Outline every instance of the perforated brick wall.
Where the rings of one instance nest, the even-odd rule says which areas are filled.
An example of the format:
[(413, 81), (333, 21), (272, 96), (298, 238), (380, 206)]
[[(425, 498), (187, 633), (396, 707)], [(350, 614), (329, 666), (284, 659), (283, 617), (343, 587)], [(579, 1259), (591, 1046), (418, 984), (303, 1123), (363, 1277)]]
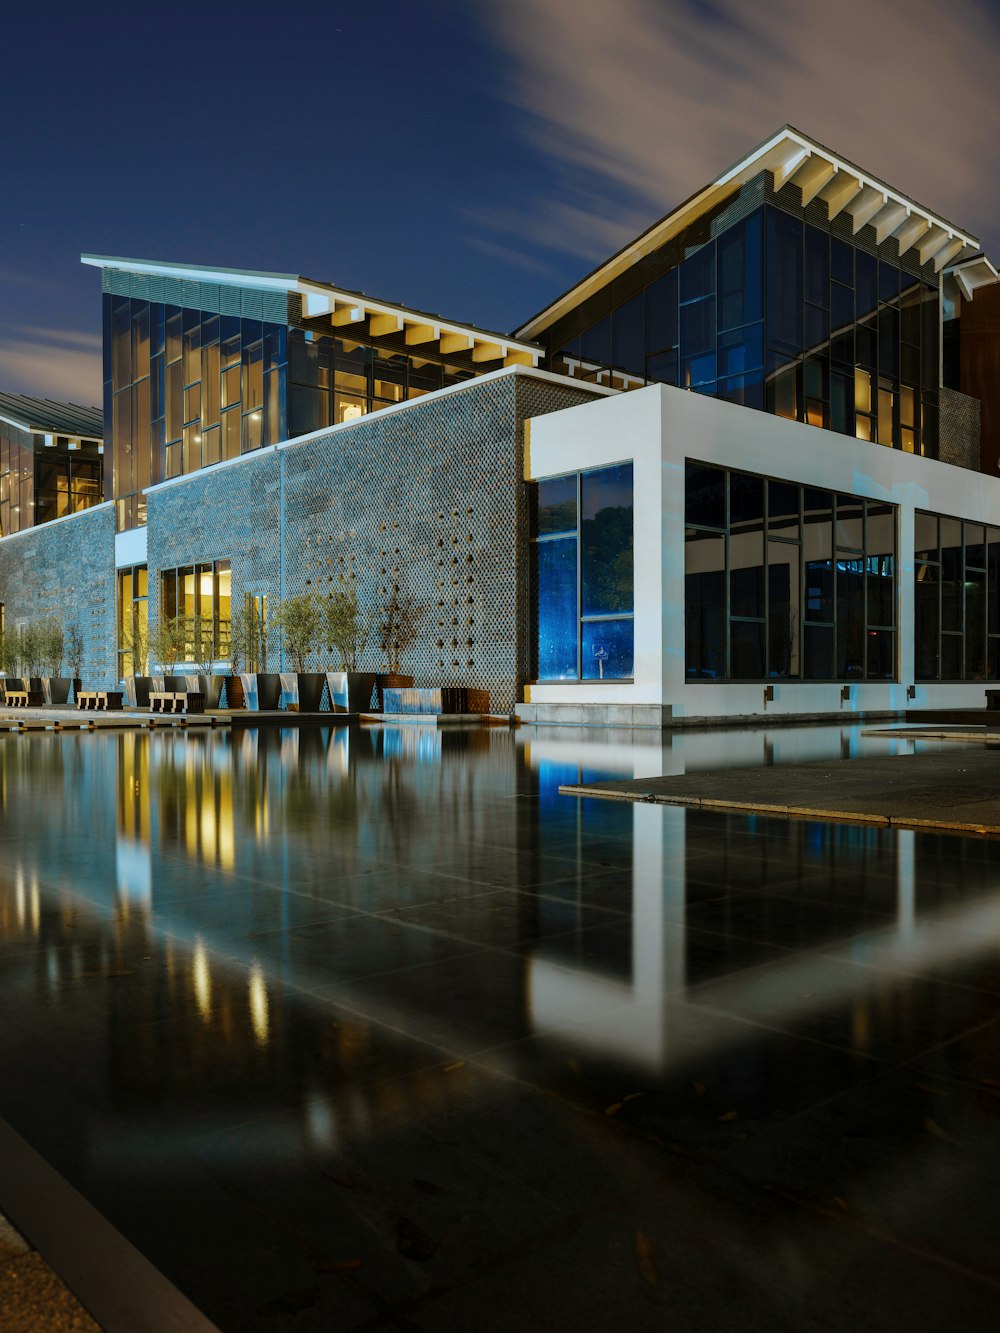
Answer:
[(75, 624), (84, 641), (83, 681), (91, 687), (111, 687), (117, 679), (116, 658), (114, 507), (108, 503), (58, 522), (42, 525), (0, 540), (0, 595), (8, 631), (14, 631), (19, 624), (50, 616), (57, 616), (65, 632)]
[[(378, 413), (314, 440), (260, 454), (149, 493), (150, 612), (154, 614), (159, 570), (210, 559), (232, 559), (234, 598), (250, 592), (278, 598), (307, 590), (323, 595), (344, 580), (356, 582), (362, 606), (379, 607), (395, 586), (421, 608), (420, 636), (401, 664), (420, 684), (461, 685), (489, 689), (493, 709), (512, 710), (528, 670), (527, 498), (523, 477), (523, 423), (526, 418), (593, 400), (593, 392), (524, 373), (481, 380), (398, 411)], [(361, 666), (385, 670), (376, 641), (369, 644)], [(311, 666), (339, 665), (320, 652)]]

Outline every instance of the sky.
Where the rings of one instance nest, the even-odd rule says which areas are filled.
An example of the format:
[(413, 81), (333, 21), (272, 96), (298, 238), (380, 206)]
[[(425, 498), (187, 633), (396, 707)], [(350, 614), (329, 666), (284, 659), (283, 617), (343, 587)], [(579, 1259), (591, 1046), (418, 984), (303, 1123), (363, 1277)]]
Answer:
[(4, 13), (4, 74), (0, 84), (0, 389), (88, 403), (100, 402), (100, 275), (79, 263), (80, 252), (296, 273), (498, 331), (509, 331), (787, 122), (976, 236), (1000, 263), (1000, 100), (1000, 0), (756, 0), (464, 0), (297, 0), (282, 4), (220, 0), (73, 4), (56, 1)]

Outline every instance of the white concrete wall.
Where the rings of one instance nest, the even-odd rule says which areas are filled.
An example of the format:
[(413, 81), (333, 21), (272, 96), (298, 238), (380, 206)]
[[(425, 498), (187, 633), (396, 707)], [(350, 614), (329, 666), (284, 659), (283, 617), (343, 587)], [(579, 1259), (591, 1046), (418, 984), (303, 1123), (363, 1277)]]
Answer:
[[(907, 700), (907, 688), (913, 681), (914, 579), (913, 575), (914, 509), (925, 509), (974, 521), (1000, 523), (1000, 480), (666, 386), (650, 387), (533, 420), (525, 473), (531, 479), (632, 460), (635, 471), (635, 676), (633, 682), (542, 682), (530, 686), (530, 703), (597, 703), (670, 704), (675, 717), (840, 713), (985, 705), (983, 682), (916, 684), (916, 698)], [(897, 682), (851, 682), (849, 701), (841, 700), (842, 684), (774, 680), (774, 701), (764, 702), (765, 684), (687, 683), (684, 674), (684, 469), (687, 458), (887, 502), (897, 507)]]

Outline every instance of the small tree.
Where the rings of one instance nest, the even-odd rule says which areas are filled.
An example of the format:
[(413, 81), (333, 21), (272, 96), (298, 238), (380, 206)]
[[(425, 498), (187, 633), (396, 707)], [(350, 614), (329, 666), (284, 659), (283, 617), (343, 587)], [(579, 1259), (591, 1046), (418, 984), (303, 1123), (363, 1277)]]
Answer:
[(381, 606), (379, 631), (381, 651), (386, 658), (389, 674), (399, 673), (401, 656), (416, 642), (420, 623), (426, 612), (426, 607), (415, 603), (411, 594), (400, 596), (398, 586), (394, 585)]
[(40, 663), (50, 677), (60, 677), (65, 650), (64, 636), (62, 627), (56, 616), (49, 616), (39, 622), (38, 629), (39, 648), (38, 653)]
[(283, 632), (284, 647), (297, 673), (305, 673), (307, 657), (316, 648), (320, 635), (322, 616), (320, 605), (312, 594), (303, 592), (287, 598), (278, 604), (273, 614), (272, 623)]
[(156, 661), (172, 675), (176, 670), (177, 663), (183, 656), (187, 640), (187, 622), (184, 616), (168, 616), (157, 618), (149, 632), (149, 650)]
[(74, 622), (67, 631), (65, 648), (67, 663), (72, 677), (79, 680), (82, 676), (82, 672), (84, 653), (84, 646), (83, 637), (78, 625)]
[(0, 664), (6, 676), (17, 676), (20, 671), (20, 647), (17, 636), (5, 633), (0, 643)]
[(229, 652), (230, 671), (233, 676), (239, 676), (242, 665), (248, 660), (248, 618), (244, 610), (234, 603), (231, 610)]
[(20, 654), (22, 666), (22, 674), (27, 677), (34, 677), (39, 675), (41, 655), (43, 646), (39, 623), (35, 621), (30, 621), (22, 628), (20, 639)]
[(211, 675), (214, 662), (214, 624), (211, 616), (195, 615), (193, 619), (192, 630), (192, 638), (194, 646), (194, 658), (202, 675)]
[(339, 656), (341, 671), (355, 671), (373, 631), (373, 613), (362, 614), (358, 600), (356, 586), (351, 582), (329, 594), (323, 605), (323, 637), (328, 649)]

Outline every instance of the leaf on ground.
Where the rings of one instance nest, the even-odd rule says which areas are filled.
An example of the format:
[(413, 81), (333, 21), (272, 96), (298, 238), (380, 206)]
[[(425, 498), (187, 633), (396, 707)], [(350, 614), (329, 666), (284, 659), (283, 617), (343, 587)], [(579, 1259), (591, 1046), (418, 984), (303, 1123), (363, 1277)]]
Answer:
[(652, 1244), (642, 1231), (638, 1230), (635, 1236), (635, 1251), (638, 1268), (641, 1276), (648, 1285), (653, 1286), (657, 1285), (658, 1277)]
[(606, 1116), (615, 1116), (622, 1108), (622, 1102), (617, 1102), (606, 1107), (604, 1112)]
[(738, 1111), (734, 1110), (730, 1110), (718, 1117), (719, 1121), (731, 1121), (736, 1119), (738, 1115)]
[(404, 1257), (421, 1262), (426, 1262), (433, 1257), (437, 1249), (437, 1243), (426, 1233), (408, 1218), (401, 1216), (397, 1220), (396, 1233), (397, 1249)]
[(923, 1123), (926, 1130), (934, 1136), (946, 1142), (959, 1146), (961, 1145), (959, 1140), (955, 1138), (946, 1131), (931, 1118), (925, 1118)]
[(464, 1067), (464, 1060), (458, 1060), (443, 1067), (442, 1072), (447, 1073), (453, 1072)]
[(336, 1274), (354, 1272), (362, 1267), (363, 1261), (359, 1258), (332, 1261), (320, 1259), (316, 1260), (313, 1265), (316, 1272), (326, 1274)]
[(413, 1185), (419, 1192), (429, 1195), (434, 1195), (443, 1191), (443, 1187), (428, 1180), (418, 1178), (414, 1178)]
[(840, 1210), (842, 1212), (846, 1214), (850, 1212), (850, 1207), (846, 1200), (841, 1196), (835, 1195), (833, 1196), (833, 1201)]
[(291, 1290), (284, 1293), (275, 1300), (258, 1307), (256, 1313), (263, 1316), (294, 1313), (307, 1309), (316, 1304), (320, 1298), (320, 1289), (316, 1286)]
[(697, 1081), (693, 1081), (691, 1086), (698, 1097), (704, 1096), (706, 1089), (705, 1085)]

